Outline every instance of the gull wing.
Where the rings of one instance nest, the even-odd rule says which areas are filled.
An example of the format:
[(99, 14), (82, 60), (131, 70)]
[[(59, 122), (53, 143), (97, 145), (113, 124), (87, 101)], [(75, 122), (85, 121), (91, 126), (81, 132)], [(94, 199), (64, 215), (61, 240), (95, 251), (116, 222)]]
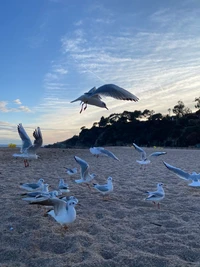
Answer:
[(99, 147), (98, 150), (105, 155), (119, 161), (119, 160), (112, 152), (101, 147)]
[(151, 199), (149, 198), (153, 199), (156, 198), (154, 199), (159, 198), (160, 198), (164, 196), (165, 195), (161, 192), (157, 192), (159, 191), (155, 192), (154, 192), (149, 195), (146, 199)]
[(157, 157), (158, 156), (167, 154), (167, 152), (155, 152), (151, 153), (148, 157), (152, 157), (150, 156), (154, 157)]
[(108, 185), (107, 184), (101, 185), (97, 184), (93, 186), (98, 190), (102, 192), (106, 192), (109, 191)]
[[(114, 84), (105, 84), (97, 89), (92, 91), (92, 96), (97, 95), (109, 96), (115, 98), (115, 99), (124, 100), (137, 101), (140, 99), (128, 91)], [(90, 92), (92, 89), (89, 91)]]
[(139, 152), (141, 153), (141, 159), (144, 160), (146, 159), (146, 153), (142, 148), (138, 146), (134, 143), (133, 144), (134, 148)]
[(27, 149), (31, 146), (32, 146), (32, 143), (24, 128), (21, 123), (20, 123), (17, 128), (18, 130), (19, 135), (22, 141), (21, 153), (26, 152)]
[(54, 212), (56, 216), (57, 216), (60, 211), (62, 210), (66, 210), (66, 202), (64, 200), (57, 198), (50, 198), (46, 199), (42, 199), (44, 200), (37, 199), (33, 201), (32, 201), (28, 204), (35, 204), (49, 206), (53, 206), (54, 208)]
[(40, 127), (37, 127), (37, 129), (35, 129), (33, 133), (33, 137), (35, 138), (34, 143), (33, 145), (28, 148), (28, 152), (34, 151), (41, 147), (43, 143), (42, 133), (41, 132)]
[(179, 178), (186, 180), (190, 180), (190, 174), (184, 171), (179, 168), (177, 168), (163, 161), (164, 165), (171, 171), (175, 173)]
[(76, 156), (74, 156), (74, 157), (76, 161), (80, 166), (81, 170), (81, 178), (84, 180), (87, 175), (88, 175), (88, 171), (89, 167), (88, 163), (82, 159)]

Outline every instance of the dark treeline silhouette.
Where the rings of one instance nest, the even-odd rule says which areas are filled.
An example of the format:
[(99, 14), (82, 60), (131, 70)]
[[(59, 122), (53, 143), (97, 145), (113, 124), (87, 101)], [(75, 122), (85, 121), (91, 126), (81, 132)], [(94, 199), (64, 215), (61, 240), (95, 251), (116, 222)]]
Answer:
[[(100, 122), (95, 122), (91, 128), (87, 129), (85, 126), (81, 127), (81, 131), (79, 135), (76, 135), (69, 139), (64, 141), (55, 143), (56, 144), (45, 146), (47, 147), (70, 148), (84, 148), (94, 146), (120, 146), (129, 145), (134, 142), (139, 145), (146, 146), (184, 147), (192, 146), (195, 147), (200, 147), (200, 97), (195, 99), (195, 108), (198, 109), (194, 114), (189, 108), (186, 107), (182, 101), (178, 101), (177, 105), (175, 105), (173, 109), (169, 108), (168, 110), (169, 114), (163, 115), (160, 113), (156, 113), (152, 110), (145, 109), (143, 112), (138, 110), (132, 112), (126, 111), (122, 113), (116, 113), (112, 114), (108, 117), (101, 117)], [(171, 116), (171, 110), (174, 114), (176, 115)]]

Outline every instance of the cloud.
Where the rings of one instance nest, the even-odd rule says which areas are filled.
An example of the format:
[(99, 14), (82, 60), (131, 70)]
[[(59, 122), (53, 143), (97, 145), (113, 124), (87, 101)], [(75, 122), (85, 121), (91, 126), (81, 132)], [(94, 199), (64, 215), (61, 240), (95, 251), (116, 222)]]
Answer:
[(22, 104), (20, 100), (21, 99), (17, 99), (13, 101), (15, 103), (19, 105), (21, 105)]

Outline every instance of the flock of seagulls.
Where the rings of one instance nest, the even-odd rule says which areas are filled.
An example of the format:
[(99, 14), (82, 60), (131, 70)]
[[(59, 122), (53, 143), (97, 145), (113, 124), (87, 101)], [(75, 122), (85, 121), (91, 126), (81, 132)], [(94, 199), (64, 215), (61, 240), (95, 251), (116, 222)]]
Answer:
[[(66, 197), (62, 194), (70, 192), (68, 184), (61, 178), (59, 182), (57, 190), (49, 191), (49, 184), (44, 184), (44, 179), (40, 178), (37, 183), (28, 183), (20, 184), (20, 188), (29, 192), (20, 194), (27, 203), (41, 205), (52, 208), (47, 213), (66, 229), (70, 223), (74, 222), (76, 218), (76, 211), (75, 207), (79, 202), (77, 198), (73, 196)], [(88, 104), (108, 109), (105, 103), (101, 100), (101, 96), (109, 96), (116, 99), (134, 101), (140, 100), (136, 96), (124, 89), (114, 84), (106, 84), (96, 89), (95, 87), (71, 102), (81, 101), (81, 108), (80, 113), (87, 108)], [(42, 133), (39, 127), (33, 131), (34, 142), (32, 143), (24, 128), (20, 122), (17, 128), (20, 137), (22, 141), (22, 146), (19, 154), (13, 154), (14, 157), (19, 157), (24, 159), (24, 166), (29, 167), (28, 159), (36, 159), (39, 157), (36, 153), (43, 143)], [(93, 179), (97, 177), (97, 175), (93, 173), (91, 175), (89, 164), (83, 159), (77, 156), (74, 156), (75, 162), (80, 166), (80, 179), (73, 180), (76, 184), (86, 184), (91, 189), (91, 183)], [(200, 175), (195, 172), (190, 174), (163, 161), (164, 165), (171, 171), (181, 178), (188, 181), (193, 181), (188, 186), (199, 187), (200, 185)], [(163, 183), (157, 183), (157, 190), (152, 192), (149, 191), (143, 192), (149, 195), (144, 199), (147, 201), (151, 201), (160, 209), (160, 201), (166, 196), (163, 187)], [(140, 153), (140, 160), (136, 160), (141, 166), (145, 166), (151, 162), (149, 158), (165, 155), (167, 152), (154, 152), (147, 156), (145, 150), (134, 143), (133, 144), (134, 149)], [(107, 183), (103, 184), (93, 183), (93, 188), (102, 194), (104, 200), (108, 200), (111, 192), (113, 192), (113, 184), (112, 177), (107, 177)], [(120, 160), (110, 151), (102, 147), (91, 147), (89, 150), (91, 154), (98, 158), (100, 156), (105, 156), (118, 161)], [(71, 176), (75, 175), (79, 172), (76, 167), (71, 169), (64, 166), (67, 174)]]

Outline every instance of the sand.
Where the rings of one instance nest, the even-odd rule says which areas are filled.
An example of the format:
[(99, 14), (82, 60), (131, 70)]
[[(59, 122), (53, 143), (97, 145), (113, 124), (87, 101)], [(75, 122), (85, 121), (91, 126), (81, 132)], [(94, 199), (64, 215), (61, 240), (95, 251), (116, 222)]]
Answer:
[[(130, 147), (113, 147), (109, 149), (121, 160), (119, 162), (107, 157), (94, 158), (87, 149), (50, 149), (42, 148), (37, 152), (41, 157), (37, 160), (32, 160), (28, 168), (24, 167), (23, 160), (13, 158), (12, 154), (18, 152), (18, 149), (0, 148), (0, 155), (0, 203), (1, 220), (0, 227), (0, 267), (7, 267), (41, 267), (69, 266), (74, 267), (97, 267), (146, 266), (161, 267), (168, 266), (172, 267), (200, 266), (200, 188), (189, 188), (187, 181), (182, 180), (169, 171), (163, 164), (162, 159), (170, 164), (184, 169), (189, 172), (193, 171), (200, 172), (200, 150), (178, 149), (163, 149), (168, 153), (153, 160), (143, 171), (136, 162), (139, 157), (139, 153)], [(70, 195), (77, 197), (81, 206), (76, 206), (77, 216), (76, 221), (70, 225), (68, 231), (63, 231), (58, 223), (52, 217), (44, 217), (44, 208), (29, 204), (21, 200), (20, 193), (26, 191), (19, 188), (19, 183), (36, 181), (40, 178), (44, 178), (46, 183), (50, 184), (52, 190), (57, 188), (60, 176), (70, 185)], [(114, 190), (109, 201), (104, 201), (101, 194), (94, 189), (90, 190), (87, 186), (74, 184), (74, 179), (79, 179), (79, 173), (72, 177), (68, 176), (63, 167), (79, 167), (73, 157), (75, 155), (81, 157), (89, 163), (91, 172), (98, 175), (93, 182), (105, 183), (108, 176), (113, 177)], [(146, 195), (142, 191), (148, 190), (155, 191), (157, 182), (163, 182), (166, 195), (161, 204), (161, 208), (157, 209), (152, 203), (144, 200)], [(152, 148), (146, 148), (147, 154), (156, 150)]]

